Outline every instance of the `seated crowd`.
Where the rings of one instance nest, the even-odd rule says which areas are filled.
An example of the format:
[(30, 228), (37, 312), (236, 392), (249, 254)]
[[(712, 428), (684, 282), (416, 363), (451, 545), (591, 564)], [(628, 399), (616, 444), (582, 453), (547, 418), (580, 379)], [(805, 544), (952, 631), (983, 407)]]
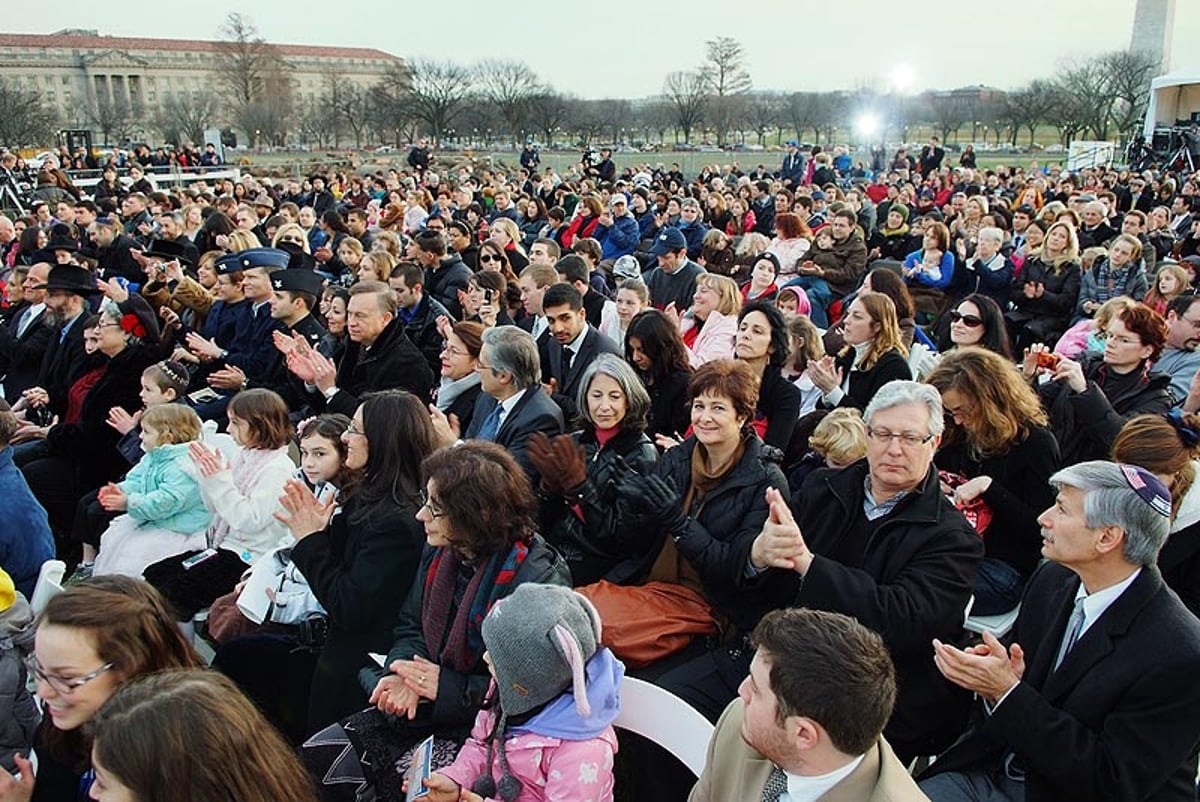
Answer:
[[(1195, 799), (1200, 725), (1200, 499), (1200, 252), (1200, 176), (943, 166), (938, 142), (868, 179), (851, 171), (845, 152), (802, 154), (793, 142), (778, 173), (712, 166), (688, 181), (677, 168), (539, 170), (525, 157), (517, 173), (466, 165), (272, 183), (250, 177), (168, 192), (109, 189), (14, 221), (1, 216), (0, 403), (0, 668), (0, 720), (0, 800), (154, 799), (156, 784), (202, 785), (188, 762), (220, 761), (230, 799), (404, 800), (410, 763), (429, 753), (428, 800), (613, 800), (617, 776), (633, 777), (627, 798), (815, 800), (836, 787), (849, 799)], [(717, 724), (706, 767), (695, 787), (655, 744), (623, 735), (630, 768), (614, 772), (624, 673), (666, 689)], [(66, 561), (72, 576), (34, 620), (29, 605), (43, 562)], [(966, 636), (963, 619), (1018, 611), (1012, 632)], [(910, 778), (913, 759), (936, 756), (928, 770)], [(216, 651), (205, 670), (196, 638)]]

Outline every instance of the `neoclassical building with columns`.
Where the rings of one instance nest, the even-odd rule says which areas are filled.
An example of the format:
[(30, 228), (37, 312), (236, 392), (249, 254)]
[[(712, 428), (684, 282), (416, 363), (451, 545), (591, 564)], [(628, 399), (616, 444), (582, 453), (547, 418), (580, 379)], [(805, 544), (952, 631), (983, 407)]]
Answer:
[[(64, 30), (49, 34), (0, 34), (0, 77), (42, 95), (46, 103), (54, 107), (63, 126), (73, 128), (93, 127), (89, 113), (98, 100), (151, 111), (172, 96), (197, 99), (204, 92), (220, 91), (213, 71), (220, 69), (222, 42), (198, 40), (158, 39), (104, 36), (93, 30)], [(404, 66), (401, 58), (376, 49), (280, 44), (274, 46), (290, 68), (297, 104), (322, 96), (330, 76), (365, 87), (375, 84), (395, 65)]]

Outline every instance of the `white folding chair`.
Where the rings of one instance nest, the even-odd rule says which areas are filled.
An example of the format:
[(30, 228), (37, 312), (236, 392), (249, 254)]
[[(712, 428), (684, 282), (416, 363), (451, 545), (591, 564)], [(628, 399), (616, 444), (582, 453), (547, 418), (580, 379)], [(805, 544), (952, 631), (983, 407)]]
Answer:
[(988, 631), (998, 638), (1002, 638), (1011, 631), (1020, 612), (1020, 603), (1014, 608), (1004, 613), (988, 616), (968, 616), (964, 624), (964, 629), (982, 635), (983, 631)]
[(614, 723), (615, 727), (631, 731), (648, 739), (661, 746), (682, 762), (699, 778), (705, 765), (708, 746), (715, 726), (687, 703), (664, 689), (644, 681), (626, 675), (621, 686), (621, 712)]
[(46, 561), (41, 565), (38, 577), (30, 604), (35, 616), (40, 614), (50, 599), (62, 590), (62, 584), (66, 570), (66, 564), (60, 560), (53, 559)]

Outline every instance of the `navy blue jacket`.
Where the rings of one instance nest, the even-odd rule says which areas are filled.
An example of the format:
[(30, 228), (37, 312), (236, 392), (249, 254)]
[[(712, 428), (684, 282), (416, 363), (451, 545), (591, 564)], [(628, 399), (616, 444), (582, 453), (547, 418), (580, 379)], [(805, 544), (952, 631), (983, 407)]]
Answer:
[(5, 499), (5, 514), (0, 519), (0, 567), (10, 575), (18, 591), (30, 599), (43, 561), (55, 558), (55, 545), (46, 512), (34, 496), (20, 470), (14, 466), (12, 448), (6, 447), (0, 450), (0, 498)]

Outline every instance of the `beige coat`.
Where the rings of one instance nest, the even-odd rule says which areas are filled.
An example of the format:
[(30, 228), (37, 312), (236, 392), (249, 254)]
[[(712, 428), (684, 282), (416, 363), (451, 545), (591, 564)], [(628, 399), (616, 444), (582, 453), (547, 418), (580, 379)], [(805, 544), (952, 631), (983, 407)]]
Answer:
[[(722, 714), (710, 743), (705, 769), (689, 797), (689, 802), (758, 802), (773, 767), (772, 763), (745, 743), (741, 736), (742, 702), (736, 699)], [(820, 798), (820, 802), (928, 802), (928, 798), (922, 793), (885, 740), (881, 737), (853, 772)]]

